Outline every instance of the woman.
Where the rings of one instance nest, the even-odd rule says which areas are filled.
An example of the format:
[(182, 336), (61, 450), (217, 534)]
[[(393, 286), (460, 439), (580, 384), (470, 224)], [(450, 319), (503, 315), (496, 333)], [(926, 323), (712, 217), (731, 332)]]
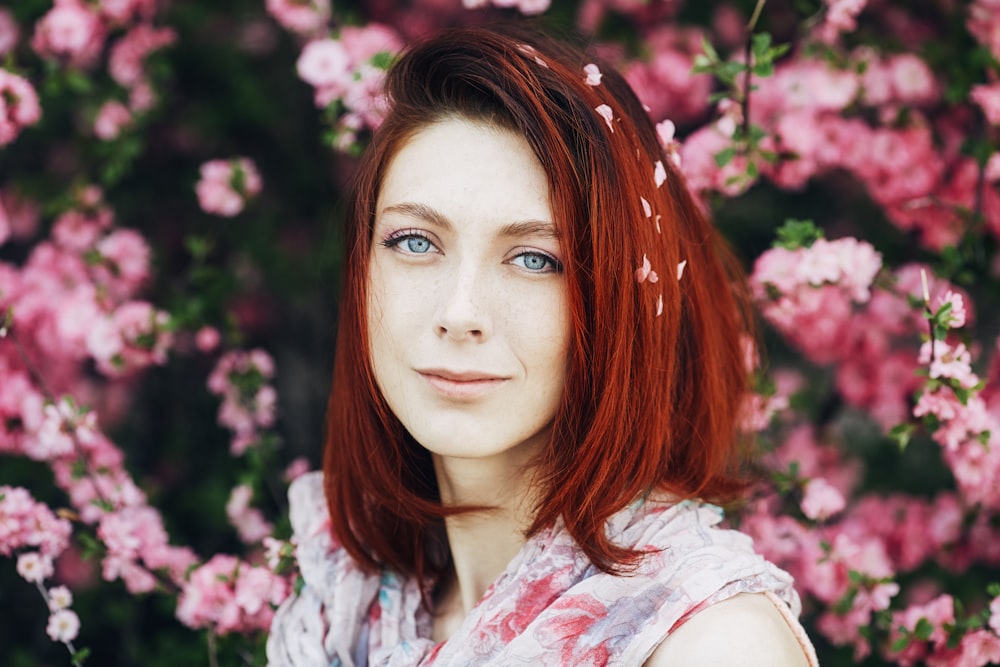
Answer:
[(536, 35), (462, 28), (426, 41), (404, 54), (387, 76), (390, 112), (360, 164), (349, 214), (348, 265), (330, 403), (324, 472), (299, 479), (290, 490), (292, 520), (305, 587), (276, 614), (267, 651), (271, 665), (643, 665), (808, 665), (816, 658), (795, 617), (799, 603), (788, 576), (755, 554), (745, 535), (716, 528), (720, 513), (702, 501), (732, 501), (743, 492), (735, 428), (748, 381), (741, 338), (746, 323), (744, 293), (721, 242), (661, 150), (653, 125), (623, 78), (574, 49)]

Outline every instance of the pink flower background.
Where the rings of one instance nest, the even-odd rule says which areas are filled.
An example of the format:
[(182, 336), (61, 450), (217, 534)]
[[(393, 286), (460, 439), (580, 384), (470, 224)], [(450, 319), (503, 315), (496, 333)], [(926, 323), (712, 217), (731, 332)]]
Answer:
[[(379, 84), (394, 54), (415, 38), (442, 26), (530, 16), (576, 26), (632, 84), (656, 124), (667, 157), (678, 166), (744, 262), (762, 325), (762, 348), (747, 341), (747, 362), (757, 374), (743, 420), (759, 446), (763, 483), (729, 521), (753, 536), (760, 551), (795, 575), (822, 664), (977, 666), (1000, 662), (1000, 337), (1000, 1), (792, 0), (705, 2), (671, 0), (425, 0), (344, 4), (321, 0), (236, 0), (226, 3), (169, 3), (159, 0), (25, 0), (0, 8), (0, 592), (0, 641), (7, 664), (205, 664), (263, 664), (262, 640), (273, 611), (298, 582), (283, 496), (289, 480), (319, 465), (341, 251), (337, 224), (356, 157), (386, 111)], [(638, 256), (627, 269), (641, 282), (675, 277)], [(602, 72), (582, 66), (580, 78), (599, 89)]]

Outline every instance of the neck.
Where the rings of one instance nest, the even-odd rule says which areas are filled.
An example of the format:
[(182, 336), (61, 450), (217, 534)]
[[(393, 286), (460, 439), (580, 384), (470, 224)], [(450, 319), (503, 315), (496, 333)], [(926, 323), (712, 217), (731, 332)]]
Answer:
[(446, 460), (436, 457), (435, 464), (442, 501), (447, 505), (481, 505), (492, 509), (449, 517), (444, 521), (454, 566), (454, 579), (445, 594), (451, 606), (460, 607), (463, 617), (478, 603), (487, 589), (501, 574), (526, 541), (525, 533), (532, 522), (534, 497), (531, 489), (530, 474), (523, 469), (511, 468), (507, 474), (497, 475), (480, 461), (464, 461)]

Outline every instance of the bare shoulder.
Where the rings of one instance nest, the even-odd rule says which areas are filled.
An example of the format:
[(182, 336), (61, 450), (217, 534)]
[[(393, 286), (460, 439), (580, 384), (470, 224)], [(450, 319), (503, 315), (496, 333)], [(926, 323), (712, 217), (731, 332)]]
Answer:
[(670, 634), (657, 648), (646, 662), (645, 667), (665, 667), (679, 665), (694, 667), (719, 667), (737, 664), (747, 667), (807, 667), (809, 660), (788, 623), (770, 599), (762, 594), (741, 594), (713, 605), (698, 613)]

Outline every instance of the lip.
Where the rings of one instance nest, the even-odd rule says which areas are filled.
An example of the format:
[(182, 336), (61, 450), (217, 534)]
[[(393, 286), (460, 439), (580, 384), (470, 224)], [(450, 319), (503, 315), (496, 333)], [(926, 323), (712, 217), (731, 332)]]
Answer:
[(469, 400), (479, 398), (495, 390), (508, 380), (508, 377), (476, 371), (459, 371), (444, 369), (418, 369), (417, 371), (436, 392), (447, 398), (463, 400)]

